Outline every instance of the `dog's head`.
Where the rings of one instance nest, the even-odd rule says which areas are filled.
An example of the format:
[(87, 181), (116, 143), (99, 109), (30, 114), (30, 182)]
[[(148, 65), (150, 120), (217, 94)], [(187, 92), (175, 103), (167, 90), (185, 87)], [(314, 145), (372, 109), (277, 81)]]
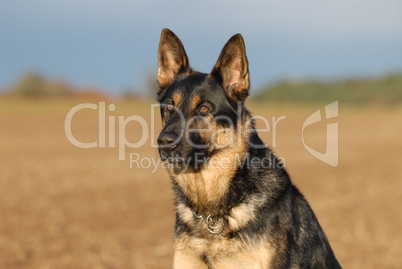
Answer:
[(218, 152), (229, 148), (237, 147), (245, 138), (239, 136), (239, 121), (244, 118), (245, 110), (243, 104), (248, 95), (249, 81), (248, 63), (243, 39), (240, 34), (234, 35), (226, 44), (210, 74), (199, 73), (191, 69), (185, 50), (179, 38), (168, 29), (164, 29), (161, 35), (158, 52), (158, 71), (157, 78), (159, 89), (157, 94), (161, 107), (161, 113), (163, 128), (157, 140), (161, 159), (173, 163), (180, 163), (185, 162), (195, 167), (204, 161)]

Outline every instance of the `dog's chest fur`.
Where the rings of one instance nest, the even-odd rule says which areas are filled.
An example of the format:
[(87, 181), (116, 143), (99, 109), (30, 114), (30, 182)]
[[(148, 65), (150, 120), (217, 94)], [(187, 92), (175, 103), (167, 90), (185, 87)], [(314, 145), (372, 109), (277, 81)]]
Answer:
[(253, 242), (246, 240), (231, 239), (224, 236), (217, 235), (212, 238), (202, 238), (184, 234), (175, 239), (175, 245), (174, 268), (212, 268), (216, 269), (231, 268), (268, 268), (274, 254), (273, 249), (267, 241), (262, 238)]
[(234, 171), (220, 169), (216, 169), (208, 167), (199, 171), (189, 171), (185, 173), (179, 174), (174, 176), (174, 179), (179, 186), (192, 203), (205, 208), (220, 201), (227, 191), (231, 180), (233, 176)]

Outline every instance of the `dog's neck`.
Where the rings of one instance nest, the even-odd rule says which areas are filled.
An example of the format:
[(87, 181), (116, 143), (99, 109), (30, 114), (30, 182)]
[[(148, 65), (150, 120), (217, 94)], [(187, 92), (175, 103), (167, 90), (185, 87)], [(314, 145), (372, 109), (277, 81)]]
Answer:
[(242, 163), (246, 153), (238, 148), (221, 151), (215, 154), (211, 160), (205, 163), (197, 170), (189, 168), (183, 173), (174, 174), (171, 170), (170, 174), (174, 182), (188, 201), (192, 206), (194, 211), (200, 214), (221, 214), (224, 198), (228, 191), (232, 179)]

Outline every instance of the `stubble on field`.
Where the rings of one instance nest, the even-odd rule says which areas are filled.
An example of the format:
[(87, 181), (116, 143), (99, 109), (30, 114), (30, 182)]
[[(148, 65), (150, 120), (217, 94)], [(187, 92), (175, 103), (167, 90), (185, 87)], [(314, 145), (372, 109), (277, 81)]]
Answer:
[[(74, 146), (67, 140), (64, 130), (64, 120), (67, 113), (78, 101), (43, 100), (29, 101), (0, 99), (0, 268), (137, 268), (171, 268), (174, 218), (173, 197), (167, 173), (160, 168), (152, 174), (153, 166), (147, 169), (134, 167), (130, 168), (129, 153), (135, 153), (143, 158), (158, 159), (157, 149), (150, 147), (150, 138), (145, 145), (137, 149), (127, 149), (126, 161), (118, 161), (118, 148), (106, 148), (81, 149)], [(338, 120), (339, 124), (339, 165), (335, 168), (322, 163), (307, 152), (301, 141), (301, 127), (305, 119), (320, 107), (264, 106), (256, 104), (248, 106), (254, 115), (262, 115), (271, 121), (271, 117), (285, 115), (286, 119), (278, 123), (276, 145), (273, 145), (272, 133), (261, 133), (263, 140), (272, 146), (277, 155), (283, 157), (293, 181), (304, 194), (315, 212), (341, 264), (346, 268), (399, 268), (402, 264), (402, 237), (399, 231), (402, 220), (401, 204), (402, 172), (400, 164), (402, 154), (401, 121), (402, 111), (398, 109), (354, 108), (340, 107)], [(85, 142), (97, 141), (98, 132), (98, 116), (96, 111), (86, 111), (76, 115), (73, 121), (73, 132), (78, 139)], [(106, 111), (108, 116), (119, 116), (140, 115), (150, 123), (150, 105), (145, 102), (116, 102), (116, 111)], [(325, 149), (325, 121), (305, 130), (306, 144), (321, 151)], [(134, 123), (127, 126), (126, 135), (130, 141), (139, 141), (141, 126)], [(156, 130), (161, 129), (157, 120)]]

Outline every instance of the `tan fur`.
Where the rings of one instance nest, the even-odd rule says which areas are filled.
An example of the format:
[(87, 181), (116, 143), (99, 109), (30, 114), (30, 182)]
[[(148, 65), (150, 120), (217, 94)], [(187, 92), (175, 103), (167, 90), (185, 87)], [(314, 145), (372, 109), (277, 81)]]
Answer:
[(267, 199), (265, 195), (261, 195), (260, 197), (253, 197), (253, 199), (248, 199), (243, 203), (231, 209), (228, 219), (228, 221), (230, 228), (235, 231), (240, 229), (244, 227), (252, 220), (258, 217), (256, 213), (259, 208), (265, 204)]
[(197, 95), (192, 98), (190, 106), (191, 110), (194, 110), (200, 101), (201, 99), (202, 98), (198, 95)]
[(188, 224), (192, 224), (194, 219), (194, 215), (189, 207), (188, 207), (183, 204), (178, 204), (176, 207), (176, 209), (180, 218), (184, 223)]
[(190, 250), (186, 248), (181, 248), (183, 249), (175, 249), (173, 260), (173, 268), (176, 269), (208, 269), (208, 266), (201, 260), (202, 259)]
[[(242, 129), (236, 132), (233, 127), (229, 127), (225, 128), (219, 127), (216, 122), (212, 115), (208, 115), (208, 116), (198, 123), (198, 129), (203, 131), (200, 131), (200, 135), (205, 141), (209, 141), (209, 151), (218, 150), (216, 149), (225, 150), (229, 155), (231, 151), (244, 152), (245, 147), (247, 139), (249, 134), (247, 129)], [(229, 124), (234, 126), (237, 122), (231, 122), (227, 119)], [(216, 157), (222, 157), (226, 154), (222, 154)], [(244, 127), (246, 128), (250, 126)]]
[(166, 70), (161, 70), (163, 69), (159, 67), (158, 69), (157, 76), (157, 80), (159, 84), (161, 87), (165, 87), (169, 85), (173, 80), (174, 76), (169, 74), (171, 73), (165, 71)]
[(273, 255), (272, 248), (268, 242), (262, 238), (257, 241), (251, 242), (247, 240), (230, 239), (220, 236), (215, 236), (212, 240), (204, 239), (183, 234), (178, 238), (175, 239), (175, 252), (174, 267), (175, 269), (182, 268), (209, 268), (206, 264), (202, 262), (202, 256), (208, 257), (208, 263), (210, 263), (214, 269), (243, 269), (248, 268), (253, 269), (268, 268)]
[(180, 104), (182, 99), (182, 95), (177, 93), (173, 95), (173, 102), (176, 107), (180, 105), (178, 104)]

